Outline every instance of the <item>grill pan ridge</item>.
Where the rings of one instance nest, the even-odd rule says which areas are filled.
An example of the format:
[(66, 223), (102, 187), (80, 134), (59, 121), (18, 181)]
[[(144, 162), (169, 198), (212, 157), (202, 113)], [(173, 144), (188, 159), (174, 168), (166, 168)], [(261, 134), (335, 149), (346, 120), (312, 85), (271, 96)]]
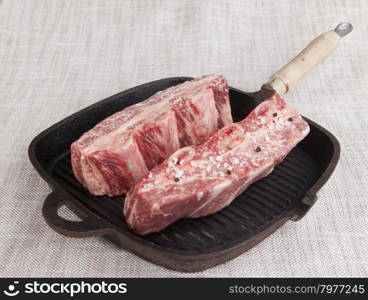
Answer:
[[(46, 199), (43, 206), (43, 215), (48, 225), (60, 234), (75, 237), (104, 236), (116, 244), (147, 260), (170, 269), (189, 272), (200, 271), (228, 261), (251, 248), (273, 232), (289, 219), (298, 220), (306, 214), (316, 200), (316, 193), (330, 177), (339, 159), (340, 147), (336, 138), (324, 128), (305, 117), (311, 128), (310, 134), (289, 153), (282, 163), (277, 166), (271, 174), (253, 184), (234, 200), (232, 204), (215, 214), (203, 218), (179, 220), (162, 231), (141, 237), (129, 230), (123, 216), (124, 197), (93, 196), (76, 180), (71, 169), (69, 148), (72, 142), (78, 139), (80, 135), (108, 116), (128, 106), (144, 100), (156, 92), (190, 79), (189, 77), (174, 77), (151, 82), (128, 90), (96, 103), (66, 118), (38, 135), (29, 145), (29, 156), (32, 163), (41, 176), (51, 187), (53, 191)], [(271, 91), (264, 90), (254, 93), (247, 93), (230, 87), (230, 100), (234, 121), (240, 121), (259, 103), (272, 95)], [(57, 211), (62, 205), (66, 205), (83, 220), (76, 222), (66, 220), (58, 216)]]

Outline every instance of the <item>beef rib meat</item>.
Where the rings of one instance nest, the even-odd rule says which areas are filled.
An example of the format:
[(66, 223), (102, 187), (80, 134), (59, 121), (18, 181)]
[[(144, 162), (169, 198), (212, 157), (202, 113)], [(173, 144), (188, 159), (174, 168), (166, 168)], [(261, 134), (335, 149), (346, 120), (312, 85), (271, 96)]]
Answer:
[(102, 195), (117, 196), (126, 192), (151, 169), (160, 163), (178, 149), (188, 145), (204, 143), (216, 131), (224, 126), (232, 123), (231, 113), (228, 94), (228, 85), (224, 76), (208, 75), (169, 88), (164, 91), (159, 92), (144, 101), (124, 109), (110, 116), (85, 133), (71, 145), (71, 159), (73, 171), (76, 178), (94, 195)]
[(276, 95), (257, 106), (243, 121), (226, 126), (217, 132), (204, 144), (185, 147), (177, 151), (161, 164), (152, 169), (148, 175), (138, 182), (125, 198), (124, 212), (127, 223), (136, 233), (143, 235), (161, 230), (170, 224), (181, 218), (196, 218), (215, 213), (231, 203), (236, 196), (243, 192), (249, 185), (270, 173), (276, 164), (282, 161), (292, 148), (309, 133), (309, 126), (298, 112), (286, 106), (285, 101), (280, 97)]

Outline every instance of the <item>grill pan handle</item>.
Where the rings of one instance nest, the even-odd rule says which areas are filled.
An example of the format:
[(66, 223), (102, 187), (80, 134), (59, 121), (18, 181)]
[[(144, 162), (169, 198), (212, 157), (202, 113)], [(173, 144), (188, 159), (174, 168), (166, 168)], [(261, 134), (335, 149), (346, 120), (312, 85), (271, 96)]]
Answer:
[[(89, 237), (103, 235), (112, 230), (110, 226), (101, 218), (87, 211), (82, 205), (75, 201), (71, 201), (69, 196), (59, 191), (54, 191), (48, 195), (43, 204), (42, 211), (43, 216), (47, 224), (58, 233), (70, 237)], [(58, 215), (58, 209), (64, 205), (65, 205), (73, 211), (76, 215), (82, 219), (82, 221), (71, 221), (63, 218)]]
[(278, 71), (272, 75), (268, 82), (262, 88), (270, 89), (281, 95), (287, 93), (300, 78), (316, 65), (322, 61), (335, 50), (341, 38), (351, 32), (353, 28), (350, 23), (343, 22), (343, 23), (338, 24), (336, 28), (321, 35), (316, 38), (311, 42), (292, 60)]

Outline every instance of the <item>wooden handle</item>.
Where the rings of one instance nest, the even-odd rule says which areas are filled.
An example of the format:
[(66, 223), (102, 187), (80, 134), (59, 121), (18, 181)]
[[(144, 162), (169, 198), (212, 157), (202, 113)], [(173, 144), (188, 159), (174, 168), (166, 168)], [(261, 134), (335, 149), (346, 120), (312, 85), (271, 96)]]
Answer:
[(312, 68), (333, 52), (333, 51), (337, 46), (341, 38), (352, 31), (353, 27), (350, 23), (340, 23), (335, 29), (327, 32), (319, 36), (309, 43), (307, 47), (302, 50), (295, 58), (282, 68), (271, 76), (270, 80), (263, 86), (266, 88), (275, 90), (275, 92), (281, 95), (289, 91), (298, 80), (303, 76)]

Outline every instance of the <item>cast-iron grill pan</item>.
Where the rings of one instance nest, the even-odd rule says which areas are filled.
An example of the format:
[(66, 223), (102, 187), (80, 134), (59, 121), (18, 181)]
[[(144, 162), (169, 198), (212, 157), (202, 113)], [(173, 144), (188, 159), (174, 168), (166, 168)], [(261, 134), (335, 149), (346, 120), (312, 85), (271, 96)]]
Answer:
[[(330, 176), (335, 167), (339, 157), (339, 144), (335, 137), (325, 129), (305, 117), (311, 128), (309, 135), (291, 151), (289, 155), (274, 170), (270, 175), (254, 183), (243, 193), (235, 199), (231, 205), (212, 215), (203, 218), (179, 220), (161, 232), (141, 237), (129, 230), (123, 216), (124, 197), (93, 196), (76, 180), (71, 169), (70, 156), (70, 145), (93, 126), (110, 115), (126, 107), (144, 100), (157, 92), (190, 79), (186, 76), (159, 80), (136, 87), (108, 98), (90, 106), (70, 116), (41, 133), (32, 142), (29, 148), (29, 156), (34, 167), (53, 190), (44, 202), (43, 215), (48, 225), (60, 234), (75, 237), (83, 237), (103, 235), (118, 245), (147, 260), (170, 269), (185, 271), (200, 271), (225, 262), (237, 256), (258, 243), (289, 219), (297, 220), (304, 216), (316, 200), (316, 193)], [(247, 93), (231, 87), (229, 91), (233, 120), (240, 121), (260, 102), (272, 96), (273, 92), (265, 89), (255, 93)], [(64, 204), (84, 220), (80, 222), (73, 222), (60, 217), (57, 210)]]

